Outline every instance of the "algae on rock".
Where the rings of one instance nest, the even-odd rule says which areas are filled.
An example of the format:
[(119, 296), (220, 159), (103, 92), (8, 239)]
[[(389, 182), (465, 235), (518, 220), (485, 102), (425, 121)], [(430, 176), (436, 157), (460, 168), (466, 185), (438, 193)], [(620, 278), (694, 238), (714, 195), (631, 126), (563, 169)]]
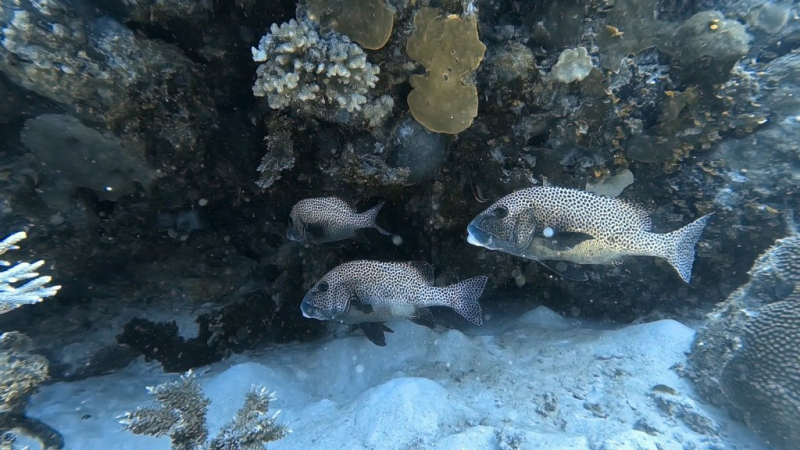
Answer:
[(478, 96), (477, 89), (474, 85), (462, 83), (461, 78), (478, 67), (483, 58), (486, 47), (478, 38), (477, 21), (473, 15), (463, 18), (453, 14), (442, 18), (438, 9), (425, 7), (421, 9), (413, 19), (416, 29), (408, 41), (407, 52), (411, 58), (421, 63), (427, 70), (427, 75), (412, 75), (410, 82), (413, 88), (408, 97), (409, 107), (415, 119), (433, 132), (457, 134), (470, 126), (478, 111)]
[(607, 11), (606, 16), (605, 26), (598, 31), (597, 42), (603, 67), (614, 72), (618, 72), (624, 58), (631, 54), (636, 54), (645, 49), (656, 46), (662, 41), (663, 25), (654, 16), (658, 2), (654, 0), (619, 0)]
[(750, 37), (744, 25), (735, 20), (729, 20), (721, 13), (717, 11), (703, 11), (694, 15), (683, 23), (676, 31), (672, 39), (666, 46), (678, 62), (682, 72), (689, 77), (711, 84), (723, 82), (730, 78), (731, 70), (738, 60), (748, 53)]
[(752, 9), (748, 14), (746, 19), (748, 24), (752, 27), (770, 34), (777, 34), (787, 23), (791, 16), (791, 8), (787, 5), (767, 3)]
[(376, 50), (382, 48), (388, 41), (392, 31), (394, 18), (392, 12), (386, 5), (383, 0), (309, 0), (308, 13), (310, 19), (318, 22), (325, 26), (329, 26), (335, 31), (345, 35), (365, 49)]

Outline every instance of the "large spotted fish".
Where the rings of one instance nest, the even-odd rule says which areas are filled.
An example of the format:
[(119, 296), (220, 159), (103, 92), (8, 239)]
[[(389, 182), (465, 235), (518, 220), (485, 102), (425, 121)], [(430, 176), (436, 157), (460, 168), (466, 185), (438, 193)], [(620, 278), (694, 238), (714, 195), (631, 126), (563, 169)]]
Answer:
[(706, 215), (675, 231), (663, 234), (651, 232), (651, 220), (648, 212), (634, 204), (621, 199), (602, 196), (578, 190), (554, 187), (534, 187), (518, 191), (504, 197), (476, 217), (468, 226), (468, 242), (475, 245), (512, 254), (537, 261), (563, 261), (579, 264), (616, 264), (628, 256), (652, 256), (662, 258), (672, 265), (685, 282), (689, 283), (695, 256), (695, 246), (710, 215)]
[(395, 318), (406, 318), (415, 323), (433, 328), (435, 324), (429, 306), (447, 306), (474, 324), (482, 325), (482, 311), (478, 300), (484, 289), (487, 277), (481, 276), (465, 280), (453, 285), (442, 287), (434, 286), (434, 274), (432, 265), (424, 262), (384, 262), (359, 260), (342, 264), (327, 273), (311, 288), (302, 301), (301, 310), (305, 317), (359, 325), (370, 340), (377, 345), (385, 346), (384, 332), (393, 332), (382, 323)]
[(353, 206), (338, 197), (307, 198), (295, 204), (291, 211), (287, 233), (287, 238), (298, 242), (321, 243), (350, 239), (358, 229), (367, 228), (374, 228), (382, 234), (391, 236), (391, 234), (375, 223), (376, 217), (384, 202), (378, 204), (364, 213), (358, 213)]

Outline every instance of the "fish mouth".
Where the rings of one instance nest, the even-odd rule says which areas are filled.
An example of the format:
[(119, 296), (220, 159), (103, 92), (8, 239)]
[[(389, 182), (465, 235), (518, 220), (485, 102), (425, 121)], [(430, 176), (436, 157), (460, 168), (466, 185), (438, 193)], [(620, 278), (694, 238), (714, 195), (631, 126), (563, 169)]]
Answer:
[(472, 245), (478, 246), (480, 247), (491, 248), (492, 241), (493, 239), (491, 235), (482, 231), (474, 225), (470, 224), (467, 228), (468, 233), (467, 242)]
[(301, 240), (296, 234), (292, 228), (288, 228), (286, 234), (287, 239), (291, 240), (289, 241), (301, 242)]
[(300, 307), (302, 314), (305, 318), (321, 320), (326, 320), (322, 313), (322, 310), (312, 305), (305, 300), (301, 303)]
[(326, 321), (333, 321), (338, 320), (338, 317), (342, 315), (337, 313), (337, 311), (330, 309), (324, 309), (314, 306), (311, 301), (306, 298), (305, 297), (300, 306), (302, 314), (305, 318)]

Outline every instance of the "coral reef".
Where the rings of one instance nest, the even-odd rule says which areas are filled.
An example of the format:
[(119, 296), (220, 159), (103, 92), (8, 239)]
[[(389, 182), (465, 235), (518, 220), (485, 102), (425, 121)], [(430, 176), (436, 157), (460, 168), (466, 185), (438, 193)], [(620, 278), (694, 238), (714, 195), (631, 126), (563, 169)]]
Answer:
[(26, 416), (24, 411), (29, 397), (36, 391), (39, 385), (49, 379), (47, 358), (30, 352), (34, 343), (25, 335), (15, 332), (0, 333), (0, 436), (12, 436), (22, 434), (33, 438), (40, 442), (43, 448), (50, 449), (61, 449), (64, 445), (63, 439), (59, 433), (44, 423)]
[[(20, 262), (9, 268), (0, 272), (0, 315), (23, 305), (41, 302), (45, 298), (55, 295), (62, 286), (46, 286), (53, 279), (49, 276), (39, 276), (37, 270), (46, 263), (42, 260), (32, 263)], [(16, 244), (27, 237), (26, 232), (17, 232), (0, 241), (0, 256), (11, 250), (20, 249)], [(9, 262), (0, 259), (0, 267), (12, 266)], [(17, 284), (23, 280), (30, 280), (22, 284)]]
[(2, 371), (0, 386), (0, 413), (6, 413), (14, 411), (18, 412), (23, 410), (28, 397), (36, 390), (37, 386), (48, 379), (48, 363), (45, 357), (30, 353), (33, 344), (27, 336), (14, 332), (0, 334), (0, 355)]
[(453, 15), (442, 18), (439, 10), (432, 8), (422, 8), (414, 17), (415, 32), (407, 41), (407, 55), (422, 64), (426, 70), (426, 75), (413, 75), (410, 80), (413, 89), (408, 98), (409, 108), (415, 119), (432, 131), (441, 133), (456, 134), (468, 128), (478, 113), (478, 92), (474, 85), (464, 84), (462, 80), (470, 71), (474, 71), (483, 59), (486, 46), (478, 39), (477, 18), (471, 14), (463, 18)]
[(551, 75), (557, 80), (563, 83), (569, 83), (585, 79), (594, 67), (585, 47), (579, 47), (575, 49), (567, 49), (562, 52), (558, 59), (558, 61), (553, 68)]
[(66, 0), (56, 0), (45, 2), (4, 0), (0, 5), (0, 27), (3, 37), (0, 47), (0, 70), (14, 83), (74, 110), (79, 117), (101, 123), (119, 132), (130, 133), (142, 139), (139, 133), (152, 133), (182, 153), (190, 150), (204, 133), (203, 129), (215, 118), (214, 109), (194, 64), (174, 47), (160, 41), (140, 38), (134, 32), (115, 20), (102, 16), (83, 15)]
[(703, 395), (717, 404), (727, 407), (751, 426), (762, 432), (771, 443), (781, 448), (792, 449), (800, 437), (798, 433), (800, 429), (800, 236), (796, 235), (780, 240), (757, 260), (750, 272), (751, 280), (735, 292), (711, 313), (707, 322), (697, 334), (689, 359), (692, 377)]
[(367, 101), (367, 95), (377, 81), (379, 68), (368, 62), (365, 54), (361, 48), (339, 33), (331, 32), (326, 36), (320, 36), (314, 23), (307, 19), (293, 20), (281, 25), (273, 24), (269, 33), (262, 38), (258, 47), (252, 49), (253, 60), (262, 63), (257, 70), (258, 79), (253, 87), (254, 96), (267, 97), (270, 108), (279, 109), (290, 106), (297, 110), (311, 114), (318, 113), (318, 109), (327, 109), (331, 115), (341, 108), (349, 113), (360, 110)]
[[(5, 236), (17, 230), (36, 230), (20, 252), (20, 260), (56, 263), (47, 272), (64, 285), (57, 298), (0, 314), (0, 329), (24, 331), (48, 360), (53, 381), (74, 380), (113, 372), (139, 358), (158, 361), (165, 370), (182, 371), (276, 343), (318, 339), (327, 329), (302, 317), (298, 307), (304, 291), (333, 266), (355, 259), (427, 260), (439, 267), (437, 284), (487, 274), (489, 296), (511, 296), (519, 311), (541, 303), (568, 317), (624, 321), (675, 318), (697, 319), (746, 281), (749, 265), (778, 238), (792, 232), (785, 218), (800, 210), (799, 175), (800, 24), (793, 5), (751, 0), (656, 1), (517, 0), (413, 2), (408, 0), (232, 2), (56, 0), (0, 0), (0, 192), (0, 224)], [(587, 266), (588, 282), (571, 282), (534, 263), (465, 245), (464, 226), (486, 205), (517, 189), (544, 184), (592, 190), (644, 204), (665, 232), (705, 213), (715, 212), (699, 245), (692, 284), (676, 288), (670, 268), (648, 259), (609, 267)], [(286, 218), (299, 199), (331, 195), (386, 203), (381, 215), (403, 238), (400, 244), (378, 239), (315, 246), (286, 241)], [(391, 23), (382, 18), (343, 32), (341, 15), (353, 4), (392, 14)], [(578, 56), (582, 69), (566, 83), (556, 78), (568, 64), (560, 56)], [(371, 45), (361, 33), (389, 40)], [(677, 416), (684, 406), (667, 405)], [(254, 85), (266, 98), (253, 97)]]
[(144, 434), (158, 437), (167, 435), (171, 438), (173, 450), (192, 450), (200, 448), (211, 450), (250, 450), (263, 449), (266, 443), (280, 439), (289, 431), (286, 427), (276, 423), (277, 414), (268, 414), (270, 402), (274, 399), (274, 395), (262, 388), (252, 388), (246, 396), (244, 404), (233, 420), (208, 442), (208, 427), (206, 421), (207, 411), (211, 401), (202, 394), (201, 388), (190, 370), (177, 381), (147, 388), (149, 392), (160, 405), (156, 407), (142, 407), (118, 417), (127, 430), (137, 434)]
[(382, 48), (388, 41), (391, 35), (394, 18), (392, 12), (382, 0), (310, 0), (308, 6), (309, 19), (320, 22), (351, 39), (365, 49), (376, 50)]

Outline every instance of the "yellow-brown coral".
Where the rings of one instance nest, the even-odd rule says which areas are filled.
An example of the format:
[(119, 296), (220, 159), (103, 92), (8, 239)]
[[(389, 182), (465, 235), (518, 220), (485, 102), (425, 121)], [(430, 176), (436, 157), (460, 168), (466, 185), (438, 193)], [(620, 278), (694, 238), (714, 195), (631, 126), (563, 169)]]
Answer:
[(382, 48), (388, 41), (392, 32), (394, 16), (383, 0), (310, 0), (308, 7), (308, 13), (310, 19), (330, 27), (334, 30), (345, 35), (359, 44), (362, 48), (374, 50)]
[(414, 118), (431, 131), (442, 133), (457, 134), (470, 126), (478, 111), (478, 94), (475, 86), (462, 84), (461, 78), (478, 67), (483, 58), (486, 47), (478, 38), (477, 22), (474, 16), (463, 19), (455, 14), (443, 18), (439, 17), (440, 10), (433, 8), (422, 8), (413, 19), (416, 29), (408, 41), (407, 48), (407, 55), (420, 63), (428, 70), (426, 75), (413, 75), (410, 80), (413, 89), (408, 98), (409, 107)]

